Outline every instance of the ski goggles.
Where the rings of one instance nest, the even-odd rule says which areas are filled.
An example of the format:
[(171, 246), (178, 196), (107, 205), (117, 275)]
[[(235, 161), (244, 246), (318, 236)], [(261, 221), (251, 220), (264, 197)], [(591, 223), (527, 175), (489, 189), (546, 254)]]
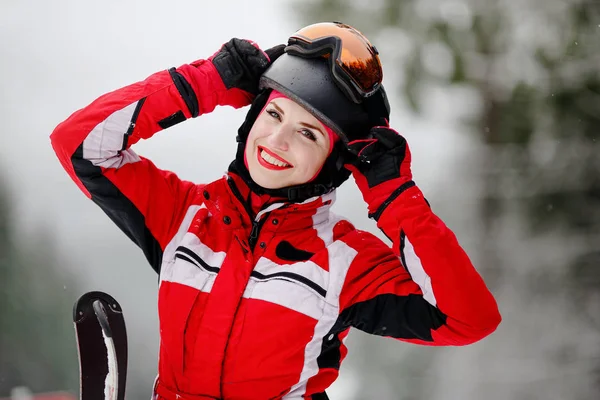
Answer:
[(307, 58), (322, 57), (328, 59), (332, 74), (336, 83), (349, 99), (359, 104), (377, 92), (382, 85), (383, 71), (377, 50), (362, 33), (350, 26), (339, 22), (327, 22), (310, 25), (299, 30), (288, 39), (288, 45), (284, 50), (289, 54)]

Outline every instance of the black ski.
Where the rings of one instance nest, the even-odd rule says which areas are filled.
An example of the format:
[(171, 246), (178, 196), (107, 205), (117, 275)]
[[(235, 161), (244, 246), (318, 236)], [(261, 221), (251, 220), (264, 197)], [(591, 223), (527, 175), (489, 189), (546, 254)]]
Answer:
[(80, 373), (80, 400), (124, 400), (125, 392), (127, 365), (127, 340), (125, 324), (121, 307), (113, 297), (103, 292), (93, 291), (82, 295), (74, 305), (73, 318), (77, 338)]

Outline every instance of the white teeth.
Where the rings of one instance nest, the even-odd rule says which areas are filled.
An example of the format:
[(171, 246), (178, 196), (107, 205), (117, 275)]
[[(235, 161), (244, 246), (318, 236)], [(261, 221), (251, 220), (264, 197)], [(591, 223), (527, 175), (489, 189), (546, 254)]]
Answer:
[(270, 155), (265, 151), (261, 149), (260, 155), (264, 160), (273, 165), (281, 167), (289, 167), (289, 164), (287, 164), (278, 160)]

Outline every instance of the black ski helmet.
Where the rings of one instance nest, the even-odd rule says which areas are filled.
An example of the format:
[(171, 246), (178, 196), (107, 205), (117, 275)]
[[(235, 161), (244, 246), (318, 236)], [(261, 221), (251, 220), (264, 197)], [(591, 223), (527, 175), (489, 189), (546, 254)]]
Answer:
[(370, 129), (368, 112), (361, 104), (357, 104), (348, 99), (337, 86), (332, 77), (326, 60), (321, 58), (304, 58), (287, 54), (283, 54), (267, 69), (260, 79), (259, 88), (265, 88), (274, 89), (282, 93), (302, 106), (341, 137), (346, 137), (351, 140), (361, 137)]
[[(346, 142), (366, 137), (371, 127), (378, 124), (379, 118), (376, 123), (364, 103), (358, 104), (348, 99), (335, 83), (326, 59), (322, 58), (306, 58), (287, 54), (283, 54), (269, 66), (260, 79), (259, 86), (260, 92), (253, 102), (244, 122), (238, 131), (238, 149), (235, 161), (231, 164), (230, 169), (240, 175), (255, 193), (282, 197), (294, 202), (300, 202), (312, 197), (330, 192), (341, 185), (350, 176), (350, 171), (344, 168), (344, 164), (355, 162), (357, 158), (347, 150)], [(300, 105), (340, 136), (341, 140), (336, 143), (317, 177), (309, 182), (299, 185), (277, 189), (263, 188), (253, 181), (244, 163), (244, 153), (247, 139), (254, 122), (265, 105), (270, 93), (274, 89), (282, 93)], [(389, 113), (380, 117), (385, 119), (389, 118)]]

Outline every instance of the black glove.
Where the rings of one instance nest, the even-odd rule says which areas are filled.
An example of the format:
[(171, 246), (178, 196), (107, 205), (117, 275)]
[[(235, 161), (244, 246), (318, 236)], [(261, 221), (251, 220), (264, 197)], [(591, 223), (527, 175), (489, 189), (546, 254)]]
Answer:
[(273, 47), (263, 52), (254, 42), (243, 39), (233, 38), (222, 46), (220, 50), (213, 55), (209, 59), (215, 66), (221, 78), (227, 89), (237, 88), (256, 96), (258, 92), (258, 85), (260, 77), (271, 63), (284, 53), (285, 44), (281, 44)]
[(344, 166), (351, 171), (365, 201), (369, 205), (369, 215), (377, 220), (388, 204), (405, 190), (415, 185), (412, 179), (411, 164), (411, 155), (409, 147), (405, 138), (394, 130), (388, 127), (379, 126), (371, 129), (367, 138), (348, 143), (348, 150), (358, 157), (357, 162)]

